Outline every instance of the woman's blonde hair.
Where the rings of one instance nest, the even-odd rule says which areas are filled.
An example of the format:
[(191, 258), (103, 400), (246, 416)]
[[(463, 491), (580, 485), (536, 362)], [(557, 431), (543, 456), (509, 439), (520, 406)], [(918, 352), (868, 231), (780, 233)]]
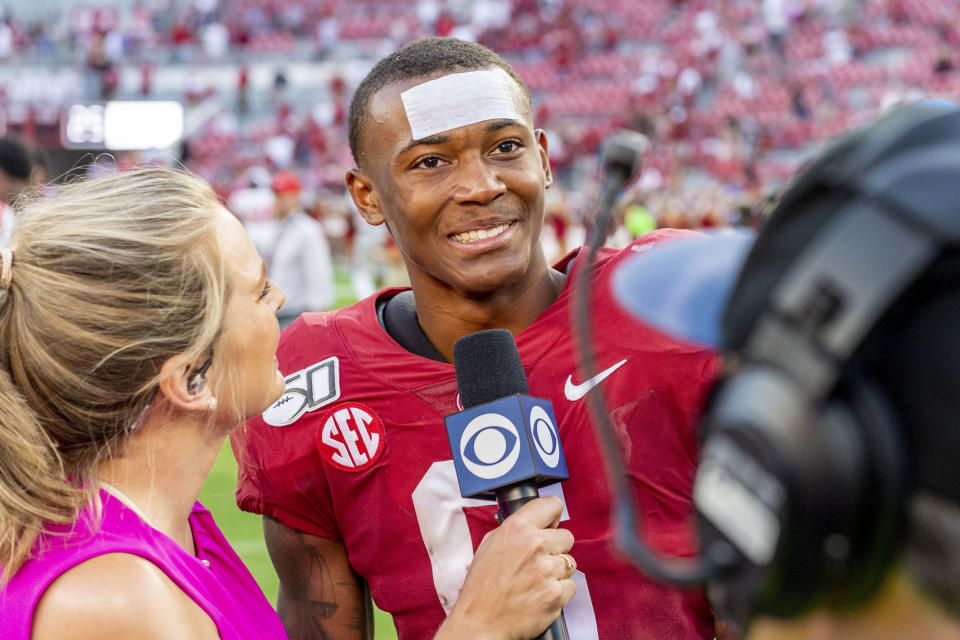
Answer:
[(121, 444), (154, 398), (163, 361), (175, 354), (203, 360), (213, 344), (222, 323), (227, 291), (224, 264), (214, 230), (220, 205), (212, 189), (201, 180), (177, 169), (153, 168), (107, 175), (58, 187), (53, 197), (32, 196), (19, 201), (13, 241), (12, 277), (8, 288), (0, 291), (0, 563), (5, 581), (29, 558), (31, 548), (47, 524), (71, 522), (89, 498), (97, 463)]

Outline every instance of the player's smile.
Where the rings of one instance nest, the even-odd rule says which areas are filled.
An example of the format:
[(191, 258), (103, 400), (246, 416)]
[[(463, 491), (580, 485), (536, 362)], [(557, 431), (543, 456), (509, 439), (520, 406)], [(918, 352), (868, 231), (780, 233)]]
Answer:
[(447, 235), (458, 248), (471, 252), (484, 252), (501, 247), (508, 243), (513, 236), (516, 229), (516, 222), (505, 222), (493, 225), (484, 225)]
[(451, 235), (456, 242), (461, 243), (470, 243), (490, 238), (494, 238), (500, 235), (510, 227), (513, 223), (502, 223), (495, 226), (486, 228), (481, 228)]

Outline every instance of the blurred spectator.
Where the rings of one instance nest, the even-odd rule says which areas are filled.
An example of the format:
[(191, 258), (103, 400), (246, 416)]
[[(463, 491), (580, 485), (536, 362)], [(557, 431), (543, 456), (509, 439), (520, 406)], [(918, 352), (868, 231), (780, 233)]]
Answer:
[[(551, 264), (557, 261), (564, 256), (574, 247), (579, 246), (578, 240), (580, 235), (571, 228), (573, 224), (568, 206), (569, 195), (559, 186), (548, 191), (546, 195), (544, 224), (540, 236), (540, 240), (547, 258)], [(571, 239), (572, 235), (579, 236)]]
[(268, 170), (260, 166), (249, 167), (244, 173), (239, 187), (228, 196), (228, 205), (231, 211), (246, 225), (268, 221), (273, 217), (275, 196), (271, 188), (271, 177)]
[(249, 107), (249, 68), (247, 64), (241, 64), (237, 71), (237, 83), (236, 87), (237, 101), (237, 111), (242, 117), (247, 114)]
[[(383, 249), (394, 244), (384, 225), (378, 226), (367, 225), (361, 218), (351, 198), (345, 194), (346, 205), (349, 209), (354, 231), (352, 246), (350, 270), (350, 284), (355, 296), (359, 299), (370, 295), (390, 282), (401, 281), (400, 287), (409, 285), (409, 279), (404, 283), (402, 279), (394, 276), (405, 276), (405, 271), (401, 275), (397, 269), (403, 270), (403, 263), (399, 256)], [(390, 259), (395, 259), (391, 265)]]
[(112, 99), (117, 86), (119, 76), (114, 64), (108, 55), (104, 35), (95, 33), (87, 53), (86, 64), (96, 81), (99, 88), (99, 99), (104, 100)]
[[(139, 0), (128, 6), (74, 6), (35, 20), (0, 11), (0, 60), (48, 65), (48, 75), (32, 66), (9, 64), (0, 70), (0, 126), (50, 147), (51, 126), (72, 102), (148, 97), (185, 100), (189, 119), (201, 119), (213, 96), (241, 122), (229, 136), (205, 126), (189, 128), (187, 167), (223, 186), (251, 187), (243, 172), (250, 166), (296, 170), (310, 187), (339, 187), (351, 161), (346, 149), (345, 107), (368, 59), (413, 37), (447, 32), (488, 44), (513, 62), (532, 93), (536, 125), (547, 130), (555, 183), (576, 194), (590, 194), (600, 142), (615, 128), (629, 127), (647, 134), (653, 144), (644, 162), (644, 189), (694, 205), (689, 193), (705, 181), (722, 183), (732, 194), (754, 189), (776, 191), (809, 153), (834, 135), (891, 107), (929, 96), (960, 97), (960, 69), (953, 52), (960, 43), (955, 0), (892, 0), (852, 3), (839, 0), (735, 0), (714, 4), (703, 0), (593, 3), (583, 0), (424, 0), (389, 4), (389, 16), (379, 2), (346, 0), (262, 2), (251, 0)], [(644, 202), (660, 226), (674, 220), (690, 226), (717, 218), (671, 209), (662, 220), (653, 201)], [(253, 220), (272, 216), (273, 193), (261, 189)], [(565, 207), (571, 225), (589, 216), (589, 197)], [(299, 73), (302, 64), (316, 64), (316, 73)], [(233, 209), (245, 219), (245, 204)]]
[(203, 48), (205, 56), (208, 61), (220, 61), (226, 56), (229, 44), (229, 33), (226, 27), (220, 22), (212, 22), (204, 27), (202, 35)]
[(346, 207), (342, 195), (334, 195), (323, 193), (316, 196), (307, 211), (308, 214), (322, 224), (329, 243), (332, 261), (337, 265), (347, 265), (351, 258), (352, 244), (354, 232), (352, 220)]
[(152, 91), (153, 78), (154, 72), (154, 65), (148, 61), (144, 61), (139, 65), (140, 77), (140, 95), (145, 98), (149, 97)]
[(273, 99), (276, 104), (282, 104), (286, 99), (286, 93), (289, 82), (285, 72), (283, 69), (277, 69), (274, 74), (273, 81)]
[(14, 33), (7, 19), (0, 17), (0, 60), (8, 59), (14, 53)]
[(302, 185), (297, 175), (288, 171), (280, 171), (273, 176), (271, 186), (275, 195), (273, 220), (249, 224), (245, 227), (266, 264), (268, 278), (286, 293), (286, 301), (277, 314), (282, 329), (305, 311), (322, 311), (331, 308), (334, 300), (333, 268), (329, 244), (323, 225), (304, 211), (302, 203)]
[(0, 247), (8, 246), (15, 223), (15, 216), (11, 205), (22, 192), (31, 186), (32, 162), (29, 148), (19, 140), (10, 136), (0, 138)]

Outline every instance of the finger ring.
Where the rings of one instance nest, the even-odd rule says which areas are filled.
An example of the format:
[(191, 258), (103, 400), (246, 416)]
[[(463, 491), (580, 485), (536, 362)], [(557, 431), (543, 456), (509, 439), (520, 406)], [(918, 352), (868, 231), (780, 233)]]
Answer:
[(560, 557), (566, 562), (566, 566), (564, 573), (560, 579), (567, 579), (571, 577), (576, 568), (576, 563), (574, 559), (571, 555), (565, 553), (556, 554)]

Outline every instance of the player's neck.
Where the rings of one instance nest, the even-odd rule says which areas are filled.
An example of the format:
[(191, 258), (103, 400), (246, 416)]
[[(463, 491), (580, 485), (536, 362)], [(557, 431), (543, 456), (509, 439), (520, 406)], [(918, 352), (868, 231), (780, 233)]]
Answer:
[(536, 320), (558, 297), (563, 287), (565, 275), (549, 267), (527, 286), (513, 290), (504, 290), (483, 298), (469, 297), (450, 290), (443, 291), (438, 295), (420, 295), (424, 288), (413, 284), (417, 302), (417, 316), (424, 333), (448, 362), (453, 362), (453, 344), (460, 338), (473, 332), (494, 328), (503, 328), (517, 334)]

